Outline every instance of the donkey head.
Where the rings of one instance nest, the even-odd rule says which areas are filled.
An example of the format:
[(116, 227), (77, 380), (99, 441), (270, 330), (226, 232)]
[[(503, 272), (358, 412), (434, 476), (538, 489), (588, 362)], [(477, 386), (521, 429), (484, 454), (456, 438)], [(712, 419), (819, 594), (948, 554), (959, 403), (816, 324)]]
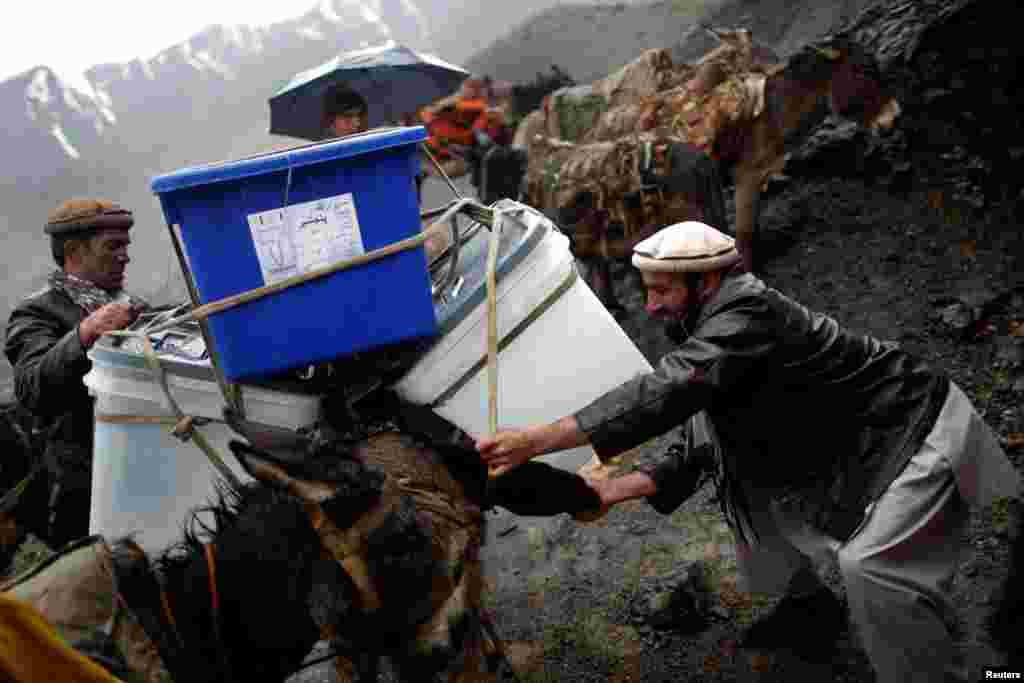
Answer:
[(745, 28), (712, 27), (704, 24), (703, 29), (720, 43), (742, 51), (749, 51), (755, 63), (765, 65), (775, 64), (779, 62), (779, 58), (776, 52), (765, 44), (755, 40), (751, 31)]
[(344, 571), (354, 588), (354, 599), (335, 598), (330, 612), (314, 615), (323, 635), (362, 666), (381, 654), (390, 655), (397, 669), (414, 677), (440, 672), (461, 652), (468, 627), (477, 618), (478, 592), (471, 578), (479, 575), (475, 549), (479, 539), (481, 513), (459, 522), (464, 502), (454, 501), (462, 489), (451, 483), (437, 490), (437, 481), (445, 478), (431, 452), (399, 435), (384, 433), (358, 444), (351, 452), (319, 453), (299, 464), (279, 462), (236, 441), (230, 448), (253, 478), (286, 491), (300, 500), (328, 558)]
[[(285, 490), (300, 500), (319, 538), (325, 555), (341, 568), (355, 587), (354, 600), (334, 599), (335, 609), (317, 617), (322, 636), (353, 652), (401, 655), (409, 648), (426, 648), (425, 656), (439, 667), (453, 656), (459, 645), (447, 635), (450, 626), (465, 620), (471, 605), (459, 601), (460, 608), (452, 610), (452, 593), (457, 592), (470, 539), (468, 532), (446, 530), (445, 522), (419, 506), (407, 492), (411, 478), (375, 465), (372, 457), (366, 459), (364, 446), (357, 449), (355, 457), (347, 453), (321, 453), (299, 464), (278, 461), (235, 441), (231, 449), (250, 475), (263, 483)], [(416, 460), (411, 445), (387, 436), (378, 446), (398, 451), (397, 459)], [(435, 632), (446, 631), (441, 643), (427, 642), (420, 630), (425, 623)]]
[(888, 93), (876, 59), (863, 46), (844, 35), (836, 35), (809, 46), (795, 56), (791, 63), (797, 68), (831, 80), (829, 103), (834, 114), (858, 121), (862, 125), (874, 131), (891, 128), (901, 111), (898, 101)]

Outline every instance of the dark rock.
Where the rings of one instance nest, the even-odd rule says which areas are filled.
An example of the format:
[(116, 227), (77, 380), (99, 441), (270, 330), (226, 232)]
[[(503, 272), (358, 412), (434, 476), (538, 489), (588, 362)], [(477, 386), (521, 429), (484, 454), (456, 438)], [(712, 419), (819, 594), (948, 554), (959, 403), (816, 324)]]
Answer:
[(971, 308), (979, 312), (988, 309), (1000, 297), (990, 290), (983, 281), (976, 279), (971, 279), (957, 285), (955, 296), (958, 301)]
[(994, 362), (999, 365), (1014, 366), (1024, 364), (1024, 338), (1020, 338), (1009, 336), (999, 336), (993, 340), (995, 345)]
[(783, 174), (774, 174), (769, 177), (764, 191), (762, 196), (772, 196), (777, 194), (789, 187), (792, 183), (792, 179), (790, 176)]
[(926, 104), (931, 104), (942, 98), (952, 94), (950, 90), (939, 88), (932, 88), (925, 91), (922, 95), (922, 101)]
[(961, 302), (957, 302), (943, 307), (936, 312), (935, 317), (941, 324), (950, 330), (957, 332), (965, 332), (972, 327), (976, 320), (976, 312), (972, 308)]
[(713, 597), (708, 581), (708, 570), (702, 562), (696, 561), (662, 576), (645, 579), (635, 594), (631, 606), (631, 612), (651, 627), (663, 630), (671, 629), (691, 633), (702, 630), (708, 626)]
[(786, 162), (784, 170), (787, 175), (808, 176), (846, 176), (852, 173), (859, 175), (863, 167), (863, 158), (866, 134), (856, 123), (831, 117), (823, 123), (808, 137), (797, 151), (790, 155)]

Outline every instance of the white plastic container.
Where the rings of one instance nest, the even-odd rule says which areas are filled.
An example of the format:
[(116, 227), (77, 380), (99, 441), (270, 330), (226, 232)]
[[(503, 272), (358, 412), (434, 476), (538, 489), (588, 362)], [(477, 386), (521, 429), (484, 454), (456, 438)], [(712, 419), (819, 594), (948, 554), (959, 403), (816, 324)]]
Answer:
[[(504, 199), (493, 206), (506, 212), (497, 272), (498, 388), (498, 428), (524, 427), (567, 416), (624, 382), (653, 368), (576, 271), (567, 240), (545, 216), (530, 207)], [(395, 386), (396, 392), (408, 401), (431, 405), (436, 412), (474, 437), (488, 433), (487, 320), (484, 273), (489, 232), (481, 229), (463, 246), (458, 261), (462, 282), (456, 293), (435, 304), (443, 337)], [(595, 455), (589, 446), (548, 455), (541, 459), (572, 472)]]
[[(90, 533), (114, 538), (132, 533), (145, 550), (157, 551), (181, 539), (183, 523), (194, 508), (216, 501), (215, 485), (219, 474), (196, 444), (182, 441), (171, 435), (172, 424), (128, 424), (96, 420), (95, 430), (90, 520)], [(95, 400), (96, 415), (173, 416), (160, 387), (138, 353), (98, 345), (88, 354), (94, 364), (84, 380)], [(185, 415), (222, 420), (223, 397), (208, 365), (163, 360), (171, 393)], [(247, 419), (264, 424), (295, 429), (314, 423), (318, 416), (319, 397), (245, 386), (243, 392)], [(198, 428), (241, 481), (251, 481), (231, 454), (228, 441), (240, 437), (222, 422), (211, 422)]]

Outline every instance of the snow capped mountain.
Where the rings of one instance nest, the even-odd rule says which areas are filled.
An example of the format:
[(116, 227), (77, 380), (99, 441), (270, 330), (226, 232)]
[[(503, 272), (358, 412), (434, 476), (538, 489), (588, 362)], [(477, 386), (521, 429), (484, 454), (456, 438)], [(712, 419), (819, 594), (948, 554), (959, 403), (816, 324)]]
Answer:
[[(54, 162), (53, 153), (71, 165), (109, 152), (108, 145), (124, 143), (124, 120), (140, 120), (152, 115), (160, 122), (167, 107), (187, 115), (195, 100), (208, 100), (210, 87), (224, 89), (222, 96), (235, 89), (229, 83), (265, 96), (269, 86), (336, 53), (393, 38), (421, 46), (428, 35), (426, 19), (412, 0), (321, 0), (308, 13), (295, 19), (270, 26), (215, 25), (148, 58), (113, 64), (99, 64), (86, 70), (83, 83), (61, 78), (44, 65), (0, 83), (0, 105), (7, 114), (5, 130), (8, 143), (17, 147), (47, 139), (48, 154), (28, 156)], [(243, 91), (233, 97), (247, 99)]]
[(5, 159), (0, 172), (0, 232), (4, 237), (8, 286), (0, 296), (0, 318), (6, 319), (12, 304), (53, 265), (40, 226), (44, 216), (62, 201), (73, 196), (105, 196), (132, 208), (137, 219), (132, 248), (132, 284), (143, 296), (178, 281), (164, 217), (149, 184), (154, 176), (186, 167), (265, 152), (285, 141), (270, 136), (268, 98), (295, 74), (322, 63), (342, 52), (393, 39), (456, 63), (468, 58), (479, 42), (489, 43), (543, 4), (552, 5), (559, 0), (519, 0), (515, 3), (481, 0), (304, 0), (310, 9), (300, 16), (267, 26), (214, 25), (156, 53), (121, 63), (96, 64), (83, 74), (58, 74), (42, 65), (0, 82), (0, 110), (5, 115), (0, 137)]
[[(5, 119), (5, 133), (12, 138), (17, 138), (8, 149), (16, 149), (29, 140), (46, 148), (46, 152), (38, 152), (34, 156), (52, 162), (63, 157), (70, 160), (81, 159), (82, 149), (93, 145), (107, 124), (107, 116), (102, 103), (89, 94), (80, 92), (60, 80), (52, 70), (46, 67), (36, 67), (0, 84), (0, 106), (8, 113)], [(23, 166), (16, 169), (19, 176), (27, 170)], [(13, 154), (7, 158), (23, 160), (19, 155)]]

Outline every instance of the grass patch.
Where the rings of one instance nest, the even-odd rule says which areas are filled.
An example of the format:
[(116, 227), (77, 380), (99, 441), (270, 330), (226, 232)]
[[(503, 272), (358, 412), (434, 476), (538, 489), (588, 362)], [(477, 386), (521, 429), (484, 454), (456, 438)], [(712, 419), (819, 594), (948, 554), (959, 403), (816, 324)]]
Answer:
[(1002, 497), (993, 502), (988, 511), (988, 514), (992, 528), (998, 534), (1009, 534), (1013, 529), (1016, 514), (1014, 509), (1015, 503), (1014, 499), (1009, 497)]
[(544, 530), (539, 527), (529, 527), (527, 530), (527, 538), (528, 552), (531, 559), (535, 562), (540, 562), (546, 557), (546, 536)]
[(580, 555), (579, 550), (573, 546), (558, 546), (555, 550), (555, 562), (565, 562), (570, 563), (576, 561)]
[(544, 661), (538, 666), (525, 671), (517, 671), (517, 680), (523, 683), (553, 683), (563, 680), (565, 663), (569, 659), (586, 661), (589, 669), (597, 671), (603, 670), (611, 674), (637, 666), (636, 655), (640, 650), (640, 642), (637, 632), (632, 627), (613, 624), (602, 614), (597, 611), (579, 615), (570, 621), (551, 625), (545, 629), (541, 643)]

